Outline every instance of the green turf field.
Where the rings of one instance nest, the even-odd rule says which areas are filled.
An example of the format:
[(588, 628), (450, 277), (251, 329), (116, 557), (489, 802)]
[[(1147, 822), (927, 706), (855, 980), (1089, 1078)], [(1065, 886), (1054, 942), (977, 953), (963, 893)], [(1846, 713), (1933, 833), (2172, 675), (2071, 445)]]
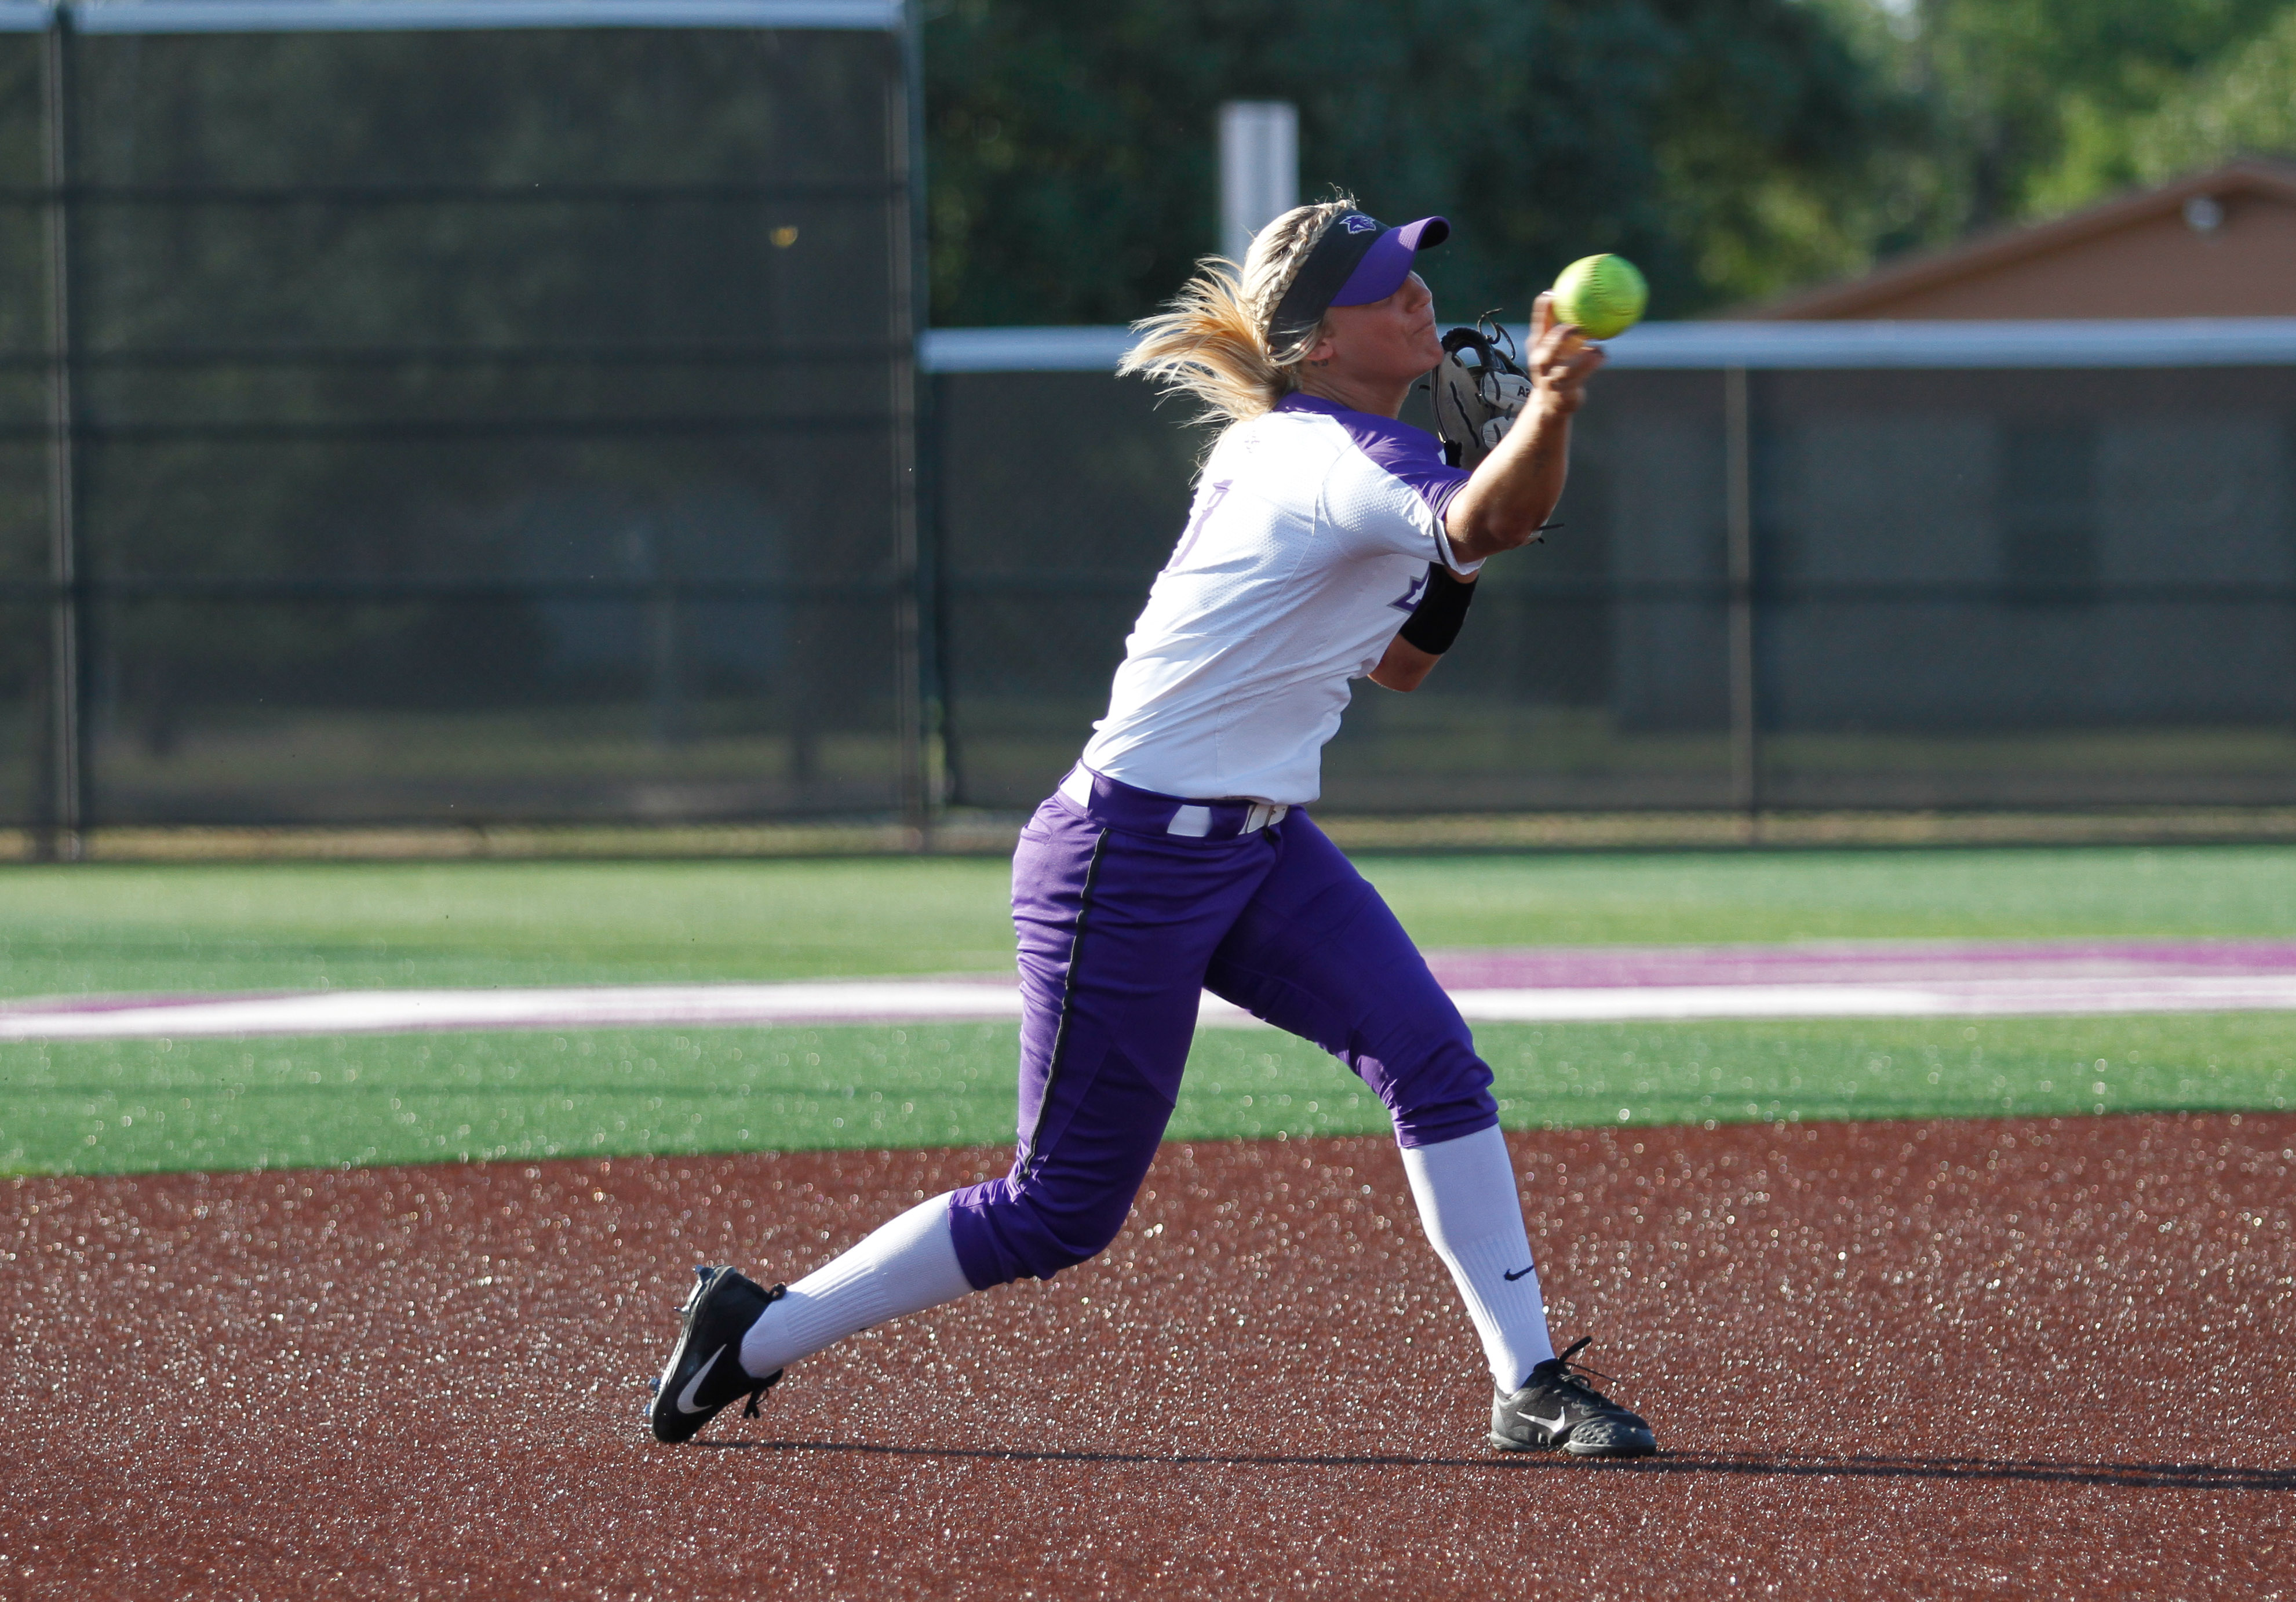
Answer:
[[(105, 1171), (673, 1151), (999, 1142), (1013, 1132), (1013, 1026), (746, 1029), (0, 1045), (0, 1170)], [(90, 867), (12, 870), (0, 877), (0, 989), (10, 994), (758, 979), (987, 969), (1010, 963), (1002, 863), (868, 862)], [(2235, 848), (1366, 859), (1365, 866), (1423, 945), (1446, 946), (1913, 937), (2296, 937), (2296, 849)], [(2121, 1018), (1483, 1026), (1508, 1124), (2279, 1108), (2288, 1105), (2296, 1024), (2281, 1014)], [(1172, 1133), (1186, 1138), (1377, 1131), (1385, 1121), (1363, 1089), (1315, 1048), (1272, 1032), (1217, 1031), (1201, 1037)]]
[[(1013, 1138), (1016, 1028), (1006, 1023), (535, 1034), (446, 1034), (227, 1041), (119, 1041), (0, 1048), (0, 1170), (110, 1171), (707, 1151), (998, 1143)], [(2296, 1095), (2296, 1032), (2283, 1015), (2253, 1014), (2070, 1019), (1899, 1020), (1482, 1026), (1477, 1042), (1496, 1072), (1504, 1121), (1512, 1128), (1595, 1123), (2087, 1113), (2097, 1111), (2284, 1108)], [(1274, 1031), (1220, 1030), (1200, 1034), (1171, 1133), (1179, 1139), (1381, 1132), (1385, 1118), (1358, 1082), (1313, 1047)]]
[[(0, 874), (0, 993), (17, 996), (94, 992), (783, 979), (1004, 968), (1012, 960), (1005, 864), (997, 861), (876, 859), (828, 862), (135, 865), (10, 868)], [(1890, 937), (2296, 936), (2296, 847), (1594, 854), (1582, 856), (1365, 858), (1362, 864), (1423, 946), (1668, 943)]]

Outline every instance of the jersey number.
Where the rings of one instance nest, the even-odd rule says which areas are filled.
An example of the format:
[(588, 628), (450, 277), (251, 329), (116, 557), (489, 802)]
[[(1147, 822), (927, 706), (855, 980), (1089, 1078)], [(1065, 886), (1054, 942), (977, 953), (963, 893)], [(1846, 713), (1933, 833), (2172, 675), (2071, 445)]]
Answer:
[(1170, 572), (1181, 571), (1188, 555), (1213, 513), (1232, 487), (1232, 481), (1219, 481), (1208, 486), (1198, 507), (1165, 571)]
[(1389, 604), (1392, 608), (1409, 613), (1414, 612), (1428, 581), (1428, 574), (1423, 571), (1414, 578), (1402, 596)]

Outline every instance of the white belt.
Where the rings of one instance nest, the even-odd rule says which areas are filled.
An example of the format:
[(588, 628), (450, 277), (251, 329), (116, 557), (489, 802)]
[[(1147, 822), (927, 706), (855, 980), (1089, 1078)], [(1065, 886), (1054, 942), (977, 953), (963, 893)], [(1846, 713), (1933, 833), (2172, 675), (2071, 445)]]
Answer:
[[(1177, 808), (1165, 828), (1167, 834), (1178, 836), (1201, 838), (1210, 834), (1213, 822), (1213, 809), (1210, 805), (1185, 803)], [(1254, 833), (1282, 821), (1288, 814), (1289, 805), (1253, 801), (1248, 808), (1239, 834)]]
[[(1210, 833), (1213, 822), (1213, 809), (1207, 804), (1184, 803), (1178, 806), (1167, 824), (1165, 832), (1177, 836), (1203, 838)], [(1288, 804), (1253, 802), (1248, 805), (1241, 833), (1253, 833), (1282, 822), (1291, 810)], [(1082, 809), (1089, 809), (1092, 800), (1093, 774), (1079, 764), (1066, 776), (1057, 788), (1061, 794)]]

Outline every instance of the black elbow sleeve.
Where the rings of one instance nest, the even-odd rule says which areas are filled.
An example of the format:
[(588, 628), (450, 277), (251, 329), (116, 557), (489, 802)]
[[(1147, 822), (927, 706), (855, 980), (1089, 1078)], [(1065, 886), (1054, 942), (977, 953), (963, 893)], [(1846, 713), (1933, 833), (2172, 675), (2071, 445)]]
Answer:
[(1400, 637), (1415, 647), (1435, 656), (1446, 653), (1456, 639), (1477, 586), (1458, 579), (1440, 563), (1430, 563), (1427, 590), (1399, 631)]

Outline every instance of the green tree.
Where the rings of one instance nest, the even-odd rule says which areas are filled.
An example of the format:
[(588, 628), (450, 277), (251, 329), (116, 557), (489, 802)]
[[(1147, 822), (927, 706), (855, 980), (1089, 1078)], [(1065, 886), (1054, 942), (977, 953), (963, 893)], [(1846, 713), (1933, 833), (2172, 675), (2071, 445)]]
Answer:
[(1924, 136), (1890, 153), (1890, 186), (1915, 234), (1942, 240), (1978, 227), (2062, 211), (2158, 173), (2158, 160), (2140, 154), (2138, 135), (2156, 112), (2186, 95), (2188, 85), (2290, 12), (2289, 0), (1820, 0), (1869, 65), (1921, 106)]
[(2296, 156), (2296, 7), (2290, 7), (2263, 32), (2228, 53), (2167, 96), (2155, 112), (2128, 130), (2127, 144), (2130, 163), (2138, 177), (2157, 182), (2245, 154)]
[(1872, 152), (1902, 120), (1826, 13), (1789, 0), (1130, 0), (1083, 7), (1061, 0), (955, 0), (926, 29), (934, 320), (943, 325), (1106, 323), (1137, 317), (1171, 292), (1216, 240), (1215, 108), (1229, 97), (1290, 98), (1301, 107), (1303, 187), (1310, 196), (1341, 188), (1382, 216), (1450, 215), (1458, 233), (1437, 266), (1436, 286), (1455, 316), (1500, 307), (1515, 316), (1568, 259), (1603, 249), (1633, 255), (1652, 277), (1657, 316), (1682, 316), (1858, 263), (1866, 250)]

